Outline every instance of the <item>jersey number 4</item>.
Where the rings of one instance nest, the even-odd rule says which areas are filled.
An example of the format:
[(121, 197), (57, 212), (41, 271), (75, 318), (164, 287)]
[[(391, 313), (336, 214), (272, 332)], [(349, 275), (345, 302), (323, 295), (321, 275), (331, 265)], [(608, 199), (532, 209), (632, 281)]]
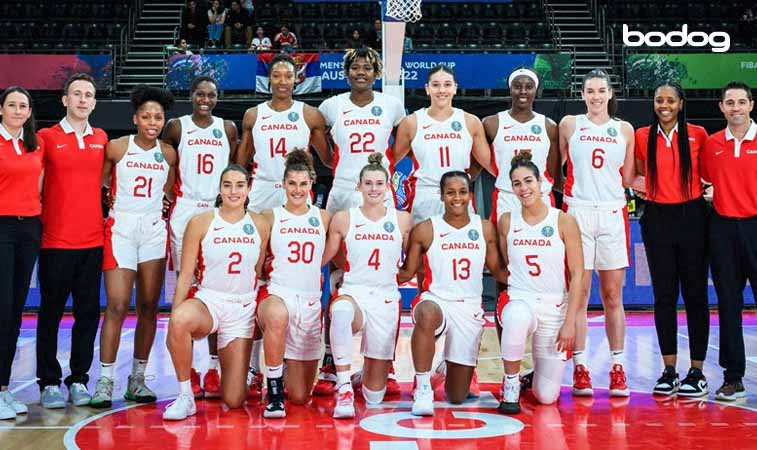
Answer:
[(278, 154), (285, 158), (286, 154), (286, 144), (285, 137), (282, 137), (277, 140), (274, 138), (269, 138), (270, 157), (273, 158)]

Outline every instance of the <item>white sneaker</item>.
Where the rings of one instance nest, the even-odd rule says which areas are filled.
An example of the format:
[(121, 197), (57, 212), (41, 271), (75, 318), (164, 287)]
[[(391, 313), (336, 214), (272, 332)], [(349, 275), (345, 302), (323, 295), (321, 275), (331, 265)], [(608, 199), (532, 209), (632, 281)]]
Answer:
[(354, 405), (354, 393), (352, 389), (348, 389), (337, 393), (337, 398), (335, 407), (333, 415), (333, 418), (339, 418), (337, 419), (348, 418), (354, 418), (355, 414)]
[(193, 397), (185, 394), (180, 394), (174, 401), (167, 406), (163, 414), (163, 420), (183, 420), (188, 417), (196, 414), (196, 406)]
[(412, 414), (418, 416), (433, 416), (434, 412), (434, 395), (430, 385), (420, 385), (415, 388), (413, 395), (414, 399), (412, 407)]
[(521, 384), (519, 380), (516, 380), (510, 383), (506, 382), (506, 376), (503, 380), (501, 391), (501, 401), (498, 407), (498, 411), (503, 414), (517, 414), (521, 411), (519, 403), (519, 399), (521, 388)]
[[(15, 419), (17, 416), (17, 414), (12, 406), (5, 403), (2, 397), (0, 397), (0, 420), (4, 420)], [(8, 391), (2, 391), (3, 394)]]
[(28, 412), (28, 408), (26, 404), (22, 403), (16, 399), (14, 395), (8, 390), (0, 392), (0, 403), (4, 403), (10, 407), (14, 410), (16, 414), (25, 414)]

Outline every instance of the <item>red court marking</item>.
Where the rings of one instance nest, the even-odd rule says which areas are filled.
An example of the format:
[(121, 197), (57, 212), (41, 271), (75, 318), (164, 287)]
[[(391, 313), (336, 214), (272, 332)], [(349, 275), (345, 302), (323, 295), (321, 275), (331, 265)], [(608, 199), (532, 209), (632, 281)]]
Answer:
[[(537, 405), (530, 394), (525, 394), (522, 413), (513, 417), (526, 425), (523, 430), (514, 434), (474, 439), (420, 439), (393, 437), (366, 431), (360, 426), (360, 419), (386, 413), (408, 412), (409, 408), (365, 409), (360, 393), (356, 397), (357, 420), (335, 420), (331, 418), (334, 402), (333, 398), (316, 398), (307, 406), (287, 406), (287, 418), (278, 420), (262, 419), (262, 405), (256, 403), (243, 409), (224, 411), (219, 401), (198, 401), (198, 415), (181, 422), (163, 422), (161, 415), (167, 400), (155, 405), (140, 406), (101, 417), (79, 430), (74, 439), (81, 449), (139, 449), (143, 448), (218, 449), (293, 449), (304, 450), (327, 449), (370, 449), (372, 445), (395, 445), (401, 440), (404, 448), (417, 448), (421, 450), (456, 449), (541, 449), (705, 449), (712, 450), (757, 449), (757, 411), (701, 400), (685, 401), (681, 399), (658, 401), (649, 394), (632, 393), (630, 398), (608, 398), (605, 390), (595, 390), (595, 398), (572, 398), (569, 388), (564, 387), (558, 405)], [(456, 418), (451, 414), (462, 411), (497, 414), (496, 409), (468, 408), (437, 408), (434, 418), (403, 419), (395, 427), (447, 430), (473, 429), (485, 426), (485, 420)], [(482, 385), (482, 390), (498, 395), (499, 385), (490, 383)], [(411, 401), (410, 384), (404, 383), (402, 401)]]

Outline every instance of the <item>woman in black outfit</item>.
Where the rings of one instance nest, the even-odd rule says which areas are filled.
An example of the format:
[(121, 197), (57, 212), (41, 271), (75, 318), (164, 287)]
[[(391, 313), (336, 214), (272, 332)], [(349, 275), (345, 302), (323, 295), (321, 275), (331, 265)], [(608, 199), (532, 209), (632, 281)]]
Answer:
[[(709, 317), (707, 287), (707, 210), (698, 165), (698, 155), (708, 135), (702, 127), (686, 123), (685, 94), (680, 85), (674, 82), (664, 82), (655, 89), (653, 108), (654, 112), (650, 126), (636, 130), (636, 146), (635, 153), (637, 172), (645, 177), (646, 194), (640, 193), (647, 201), (640, 223), (654, 292), (654, 315), (659, 344), (665, 368), (652, 392), (662, 395), (702, 396), (708, 393), (707, 383), (702, 371), (709, 335)], [(691, 367), (687, 375), (680, 383), (676, 372), (677, 354), (677, 307), (680, 287), (686, 311)]]

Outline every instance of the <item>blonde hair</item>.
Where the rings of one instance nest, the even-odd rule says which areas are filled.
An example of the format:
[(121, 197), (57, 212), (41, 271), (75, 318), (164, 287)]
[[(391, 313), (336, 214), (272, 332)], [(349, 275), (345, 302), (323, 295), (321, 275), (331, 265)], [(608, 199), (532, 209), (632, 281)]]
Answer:
[(387, 182), (389, 181), (390, 177), (389, 171), (386, 168), (382, 163), (384, 156), (381, 152), (373, 152), (368, 157), (368, 164), (363, 167), (360, 172), (359, 177), (361, 182), (364, 174), (369, 171), (379, 171), (384, 173)]

